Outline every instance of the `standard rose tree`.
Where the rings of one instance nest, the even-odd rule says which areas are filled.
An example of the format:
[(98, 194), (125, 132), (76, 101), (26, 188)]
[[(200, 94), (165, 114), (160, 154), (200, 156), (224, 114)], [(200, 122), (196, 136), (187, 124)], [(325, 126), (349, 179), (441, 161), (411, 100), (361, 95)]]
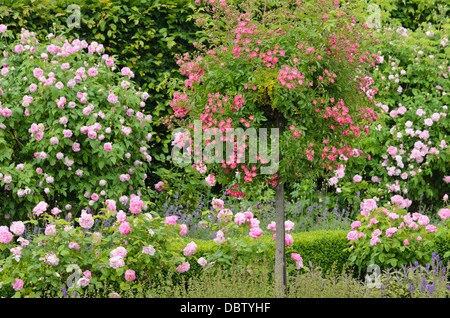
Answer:
[(145, 181), (150, 164), (151, 115), (145, 115), (141, 109), (149, 95), (136, 89), (131, 79), (135, 76), (126, 66), (117, 72), (115, 59), (106, 53), (102, 44), (75, 39), (71, 42), (60, 36), (50, 38), (44, 43), (38, 43), (33, 33), (23, 30), (18, 39), (6, 29), (0, 36), (1, 63), (0, 96), (0, 214), (23, 218), (39, 203), (54, 214), (71, 212), (78, 213), (85, 207), (97, 212), (108, 198), (122, 198), (117, 204), (127, 204), (131, 194), (145, 195)]
[(370, 52), (370, 47), (375, 41), (365, 25), (354, 16), (350, 7), (331, 0), (283, 1), (279, 4), (267, 6), (263, 14), (257, 13), (253, 2), (245, 2), (239, 10), (221, 0), (220, 4), (197, 1), (202, 8), (210, 11), (212, 15), (198, 14), (195, 22), (204, 28), (204, 36), (209, 42), (207, 47), (201, 43), (194, 43), (198, 51), (193, 56), (187, 53), (179, 58), (180, 71), (187, 76), (170, 103), (175, 113), (166, 122), (170, 125), (178, 124), (188, 130), (181, 135), (179, 130), (173, 144), (194, 157), (193, 168), (206, 175), (205, 181), (212, 186), (217, 182), (228, 188), (228, 193), (235, 192), (237, 197), (259, 195), (267, 187), (274, 187), (277, 205), (277, 241), (275, 275), (280, 282), (285, 274), (284, 187), (284, 182), (329, 175), (338, 170), (343, 170), (354, 155), (364, 155), (359, 143), (369, 130), (369, 126), (377, 117), (373, 97), (377, 92), (369, 72), (382, 58)]

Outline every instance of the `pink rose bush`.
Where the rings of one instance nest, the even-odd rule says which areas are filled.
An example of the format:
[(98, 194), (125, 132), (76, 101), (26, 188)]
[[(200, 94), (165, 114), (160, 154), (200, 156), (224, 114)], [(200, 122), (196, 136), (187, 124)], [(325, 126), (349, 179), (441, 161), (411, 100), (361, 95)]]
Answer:
[[(178, 71), (184, 76), (175, 87), (170, 105), (174, 113), (164, 121), (169, 130), (181, 126), (192, 138), (196, 133), (196, 129), (206, 136), (200, 145), (176, 129), (173, 144), (179, 147), (187, 148), (183, 155), (189, 157), (194, 173), (198, 171), (207, 185), (211, 187), (220, 184), (227, 188), (227, 193), (237, 197), (248, 197), (259, 194), (263, 187), (275, 188), (281, 179), (316, 175), (320, 172), (327, 176), (338, 170), (340, 166), (352, 157), (368, 157), (360, 148), (360, 140), (368, 134), (371, 123), (378, 118), (378, 110), (373, 99), (378, 91), (370, 74), (381, 61), (381, 56), (370, 49), (375, 40), (364, 23), (359, 23), (349, 14), (350, 8), (337, 12), (333, 1), (317, 1), (307, 2), (279, 2), (270, 9), (289, 8), (284, 15), (279, 15), (269, 23), (260, 23), (259, 14), (253, 14), (253, 5), (244, 14), (235, 6), (222, 2), (223, 6), (217, 6), (211, 1), (197, 1), (197, 5), (210, 12), (214, 17), (209, 21), (209, 15), (198, 14), (196, 22), (214, 49), (206, 49), (205, 45), (195, 42), (195, 53), (187, 53), (177, 56)], [(277, 124), (277, 117), (286, 129), (279, 136), (280, 153), (283, 153), (282, 169), (278, 170), (277, 161), (267, 154), (250, 154), (252, 161), (243, 160), (248, 148), (251, 153), (253, 139), (243, 140), (223, 136), (232, 130), (244, 129), (275, 128)], [(317, 18), (318, 24), (307, 28), (297, 19), (283, 19), (288, 16), (300, 16), (304, 14)], [(226, 142), (220, 149), (214, 147), (212, 135), (218, 140)], [(194, 155), (203, 147), (215, 150), (199, 156)], [(317, 32), (317, 27), (325, 36), (316, 38), (308, 35)], [(354, 181), (357, 186), (362, 183), (363, 176), (357, 176)], [(311, 72), (311, 65), (317, 66), (317, 71)], [(323, 19), (324, 13), (334, 19)], [(217, 26), (222, 23), (228, 27), (222, 29)], [(340, 51), (351, 52), (342, 57)], [(340, 76), (344, 68), (347, 76)]]
[[(169, 217), (169, 222), (154, 213), (135, 213), (146, 203), (137, 195), (130, 199), (133, 203), (129, 211), (115, 211), (112, 198), (99, 213), (82, 210), (78, 218), (70, 214), (64, 218), (58, 214), (53, 214), (45, 210), (46, 202), (38, 202), (34, 220), (14, 222), (9, 226), (0, 226), (0, 248), (9, 250), (10, 255), (0, 261), (4, 284), (11, 283), (16, 292), (16, 296), (26, 295), (39, 298), (44, 290), (51, 291), (55, 297), (59, 297), (62, 289), (67, 287), (66, 282), (71, 276), (73, 269), (81, 274), (69, 287), (68, 292), (80, 291), (89, 286), (103, 287), (104, 281), (119, 282), (121, 290), (127, 290), (127, 284), (135, 283), (143, 272), (152, 275), (157, 271), (166, 270), (182, 273), (190, 269), (190, 263), (196, 259), (197, 244), (193, 241), (187, 244), (184, 250), (177, 254), (167, 247), (183, 237), (180, 233), (184, 224), (177, 224), (177, 217)], [(28, 240), (24, 237), (27, 225), (38, 225), (41, 221), (47, 224), (43, 232), (31, 234)]]
[[(419, 201), (428, 206), (440, 199), (448, 187), (448, 149), (450, 125), (448, 120), (449, 112), (448, 106), (450, 101), (448, 93), (450, 89), (448, 59), (440, 42), (447, 32), (442, 28), (438, 29), (433, 37), (427, 36), (425, 30), (421, 28), (399, 37), (402, 28), (388, 28), (373, 33), (375, 37), (382, 37), (386, 40), (374, 45), (381, 54), (382, 61), (371, 75), (380, 89), (374, 99), (379, 118), (378, 122), (371, 126), (368, 139), (363, 144), (370, 156), (366, 158), (357, 158), (351, 168), (346, 168), (346, 176), (339, 180), (330, 178), (329, 182), (335, 189), (344, 190), (348, 199), (360, 191), (362, 196), (369, 197), (378, 196), (384, 205), (392, 195), (408, 196), (413, 202), (413, 208), (418, 209)], [(427, 41), (427, 45), (422, 46), (423, 41)], [(420, 45), (420, 50), (415, 48)]]
[[(80, 292), (89, 287), (102, 288), (105, 281), (119, 283), (121, 290), (126, 290), (132, 284), (140, 284), (139, 277), (145, 273), (150, 276), (160, 271), (173, 271), (177, 276), (193, 270), (206, 270), (215, 264), (228, 265), (234, 254), (251, 260), (260, 258), (271, 246), (261, 241), (261, 237), (268, 234), (262, 227), (258, 218), (250, 211), (234, 213), (224, 205), (222, 209), (207, 210), (202, 214), (215, 216), (205, 228), (217, 233), (213, 241), (218, 247), (212, 252), (199, 252), (197, 243), (193, 240), (186, 241), (185, 236), (189, 228), (174, 215), (162, 217), (153, 212), (137, 213), (133, 209), (116, 211), (113, 204), (116, 200), (110, 199), (98, 213), (83, 209), (78, 216), (70, 214), (63, 218), (59, 213), (54, 214), (44, 209), (47, 205), (43, 202), (36, 204), (44, 210), (37, 217), (23, 222), (12, 222), (10, 227), (4, 226), (0, 227), (0, 247), (4, 246), (10, 251), (10, 255), (0, 261), (0, 265), (6, 274), (3, 283), (15, 285), (17, 297), (27, 295), (31, 297), (40, 297), (43, 290), (51, 290), (55, 297), (59, 297), (62, 289), (67, 288), (66, 281), (72, 277), (74, 269), (79, 275), (68, 288), (69, 293)], [(293, 238), (291, 234), (295, 227), (294, 222), (287, 220), (284, 225), (286, 244), (291, 257), (289, 269), (294, 270), (304, 269), (302, 256), (292, 249)], [(30, 225), (38, 225), (41, 221), (47, 225), (42, 233), (35, 233), (25, 240), (26, 228)], [(134, 195), (138, 207), (148, 203)], [(271, 232), (277, 227), (273, 221), (266, 229)], [(251, 244), (242, 239), (242, 233), (251, 238)], [(170, 246), (179, 246), (185, 244), (178, 251)], [(216, 199), (211, 204), (211, 208), (218, 203)], [(427, 223), (424, 218), (421, 223)]]
[[(0, 187), (1, 205), (15, 210), (18, 216), (25, 216), (32, 208), (37, 217), (47, 210), (57, 209), (65, 215), (70, 211), (66, 207), (79, 210), (87, 207), (95, 211), (103, 207), (104, 202), (118, 193), (129, 197), (146, 188), (145, 183), (152, 158), (150, 150), (152, 127), (152, 115), (146, 115), (142, 109), (145, 105), (149, 94), (136, 89), (130, 78), (132, 74), (127, 68), (119, 69), (116, 62), (104, 50), (102, 45), (96, 42), (89, 43), (81, 39), (68, 40), (60, 36), (51, 37), (44, 42), (37, 42), (34, 33), (24, 30), (19, 36), (8, 30), (0, 36), (7, 37), (12, 46), (7, 46), (4, 40), (0, 44), (2, 70), (0, 79), (3, 84), (0, 93), (0, 144), (4, 145), (0, 157)], [(131, 209), (137, 214), (143, 207), (138, 199), (131, 199), (132, 207), (116, 202), (119, 209)], [(121, 85), (125, 79), (129, 85)], [(36, 201), (42, 203), (36, 207)], [(10, 49), (19, 47), (24, 49)]]
[(347, 235), (350, 246), (350, 254), (349, 262), (358, 266), (360, 271), (371, 264), (376, 264), (383, 268), (414, 264), (417, 260), (422, 266), (431, 261), (432, 253), (436, 247), (433, 242), (440, 236), (446, 237), (449, 233), (448, 208), (442, 208), (437, 212), (440, 222), (432, 225), (429, 216), (416, 212), (412, 213), (407, 211), (410, 201), (399, 195), (395, 195), (390, 198), (389, 204), (380, 207), (373, 199), (364, 199), (360, 207), (360, 213), (357, 218), (351, 225), (351, 229)]

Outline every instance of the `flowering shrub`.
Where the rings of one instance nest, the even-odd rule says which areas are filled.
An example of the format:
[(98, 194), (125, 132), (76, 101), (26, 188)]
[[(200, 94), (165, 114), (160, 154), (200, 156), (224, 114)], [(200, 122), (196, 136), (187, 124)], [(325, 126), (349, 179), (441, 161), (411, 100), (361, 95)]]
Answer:
[[(9, 226), (0, 226), (0, 250), (9, 251), (8, 256), (0, 261), (3, 274), (8, 273), (4, 277), (3, 284), (11, 284), (16, 292), (14, 297), (37, 297), (45, 295), (61, 296), (65, 293), (81, 292), (84, 287), (91, 286), (102, 289), (105, 282), (122, 291), (132, 288), (142, 290), (143, 286), (136, 282), (140, 279), (157, 277), (160, 273), (176, 272), (183, 274), (191, 269), (191, 265), (196, 263), (203, 269), (210, 268), (215, 262), (229, 267), (235, 255), (247, 260), (262, 259), (269, 247), (263, 242), (247, 244), (242, 234), (246, 234), (256, 240), (264, 234), (259, 221), (250, 211), (234, 213), (224, 206), (224, 202), (218, 198), (212, 201), (213, 211), (207, 210), (202, 214), (215, 214), (220, 222), (216, 223), (205, 221), (200, 225), (217, 233), (213, 240), (217, 247), (214, 252), (198, 256), (196, 241), (190, 241), (180, 250), (175, 250), (172, 246), (180, 241), (189, 231), (188, 227), (179, 221), (179, 217), (175, 215), (161, 217), (153, 212), (146, 212), (147, 206), (138, 195), (130, 198), (130, 212), (118, 210), (113, 200), (108, 200), (106, 208), (94, 215), (83, 209), (79, 217), (73, 217), (70, 212), (64, 219), (45, 210), (45, 203), (40, 203), (33, 209), (36, 216), (46, 225), (43, 233), (29, 234), (26, 226), (39, 224), (38, 220), (16, 221)], [(286, 221), (285, 225), (287, 246), (293, 245), (293, 238), (289, 233), (294, 230), (294, 222)], [(303, 267), (302, 257), (295, 250), (288, 250), (295, 264), (297, 270)], [(276, 227), (273, 221), (266, 229), (272, 230)]]
[[(186, 233), (184, 226), (177, 223), (177, 217), (162, 218), (155, 214), (142, 209), (144, 202), (137, 196), (132, 196), (130, 212), (118, 211), (113, 203), (94, 216), (83, 209), (79, 218), (69, 215), (64, 219), (46, 212), (39, 213), (40, 219), (47, 224), (43, 234), (27, 234), (24, 227), (30, 224), (38, 225), (38, 220), (12, 222), (9, 228), (3, 225), (0, 229), (0, 249), (10, 251), (10, 255), (0, 261), (1, 268), (9, 274), (4, 284), (12, 283), (17, 296), (28, 297), (39, 297), (45, 290), (51, 290), (53, 296), (62, 296), (63, 289), (71, 293), (90, 285), (102, 289), (105, 281), (116, 286), (122, 291), (128, 288), (142, 288), (139, 284), (131, 285), (127, 282), (146, 276), (151, 277), (162, 271), (170, 271), (183, 264), (189, 264), (183, 255), (174, 253), (169, 248), (170, 244)], [(195, 251), (195, 243), (190, 245), (184, 255), (191, 256)]]
[[(385, 203), (394, 193), (413, 200), (412, 206), (416, 211), (421, 203), (429, 206), (444, 196), (450, 179), (448, 169), (450, 124), (447, 118), (450, 99), (448, 93), (450, 89), (448, 78), (450, 71), (448, 60), (450, 49), (448, 38), (448, 24), (430, 27), (425, 27), (412, 31), (399, 26), (380, 29), (375, 34), (383, 39), (376, 47), (378, 54), (383, 56), (383, 61), (373, 73), (374, 80), (380, 85), (375, 100), (381, 111), (377, 123), (370, 128), (369, 136), (364, 143), (364, 147), (370, 155), (370, 160), (355, 160), (352, 165), (347, 167), (344, 178), (329, 179), (329, 183), (348, 198), (360, 191), (364, 197), (378, 197)], [(363, 178), (355, 179), (358, 175)]]
[[(271, 7), (263, 16), (267, 23), (263, 23), (250, 4), (239, 9), (221, 0), (220, 4), (197, 1), (200, 8), (196, 23), (204, 29), (204, 33), (209, 42), (208, 48), (200, 42), (195, 42), (196, 54), (182, 54), (177, 62), (186, 80), (175, 85), (171, 107), (175, 113), (164, 121), (171, 128), (178, 126), (186, 128), (185, 132), (177, 131), (172, 145), (187, 149), (187, 154), (193, 156), (192, 168), (209, 185), (222, 184), (228, 188), (227, 192), (237, 197), (259, 193), (265, 186), (274, 187), (285, 177), (304, 177), (326, 173), (339, 167), (345, 158), (363, 154), (358, 143), (366, 133), (371, 122), (377, 118), (373, 97), (377, 92), (369, 70), (381, 61), (378, 55), (369, 52), (371, 43), (376, 41), (366, 30), (367, 26), (357, 21), (350, 8), (340, 5), (339, 1), (328, 0), (278, 4)], [(279, 158), (275, 152), (262, 152), (260, 139), (260, 153), (252, 151), (256, 143), (250, 135), (241, 140), (233, 129), (247, 129), (280, 128), (279, 144), (273, 139), (271, 143), (279, 145), (282, 156), (279, 169), (267, 173)], [(197, 128), (204, 134), (201, 143), (193, 144)], [(306, 25), (300, 17), (304, 17), (315, 22)], [(194, 127), (194, 120), (201, 121), (201, 127)], [(203, 9), (213, 14), (212, 19), (208, 14), (201, 14)], [(322, 35), (312, 36), (319, 28)], [(223, 155), (229, 146), (233, 152)]]
[(116, 59), (105, 53), (103, 44), (76, 39), (71, 42), (60, 36), (50, 38), (41, 44), (36, 39), (34, 33), (23, 30), (18, 39), (6, 28), (0, 35), (1, 64), (0, 93), (0, 205), (10, 216), (23, 218), (38, 202), (46, 202), (54, 215), (62, 212), (77, 211), (87, 205), (94, 210), (99, 210), (108, 197), (121, 197), (120, 204), (127, 203), (129, 195), (144, 188), (151, 157), (149, 153), (152, 117), (140, 111), (149, 95), (136, 89), (132, 81), (134, 74), (127, 66), (116, 72)]
[(438, 214), (442, 221), (441, 224), (434, 225), (430, 223), (430, 218), (424, 214), (407, 212), (405, 209), (411, 202), (398, 195), (393, 195), (390, 204), (378, 207), (377, 203), (372, 199), (364, 199), (360, 206), (361, 210), (360, 214), (351, 225), (351, 230), (346, 234), (351, 245), (349, 249), (351, 253), (349, 262), (358, 266), (360, 272), (365, 270), (370, 264), (375, 264), (384, 269), (391, 267), (408, 266), (417, 262), (422, 265), (430, 263), (436, 237), (440, 235), (448, 235), (449, 228), (450, 209), (446, 208), (440, 209)]

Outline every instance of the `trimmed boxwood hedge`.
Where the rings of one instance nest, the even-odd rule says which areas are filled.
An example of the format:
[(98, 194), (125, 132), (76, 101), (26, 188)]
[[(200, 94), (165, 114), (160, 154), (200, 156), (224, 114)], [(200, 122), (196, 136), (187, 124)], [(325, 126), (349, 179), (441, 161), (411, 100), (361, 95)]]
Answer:
[[(303, 257), (303, 262), (306, 266), (310, 261), (314, 267), (320, 266), (325, 271), (330, 270), (334, 265), (336, 270), (342, 270), (349, 256), (349, 252), (343, 250), (348, 247), (347, 231), (339, 230), (334, 231), (319, 231), (292, 233), (294, 243), (286, 248), (287, 262), (294, 261), (290, 259), (291, 253), (298, 253)], [(254, 244), (263, 243), (274, 248), (267, 251), (265, 255), (266, 259), (274, 259), (275, 247), (275, 240), (270, 236), (265, 235), (255, 240), (249, 236), (244, 238), (243, 241), (248, 244)], [(206, 241), (196, 239), (197, 249), (195, 256), (199, 258), (208, 254), (212, 254), (216, 251), (218, 244), (211, 240)], [(175, 250), (182, 251), (184, 248), (192, 239), (187, 238), (183, 241), (180, 241), (171, 245)]]
[[(332, 269), (340, 272), (344, 268), (350, 268), (347, 263), (350, 252), (343, 250), (349, 247), (349, 242), (347, 238), (348, 231), (340, 230), (324, 231), (317, 231), (294, 233), (292, 235), (295, 242), (290, 246), (286, 247), (286, 258), (288, 263), (294, 261), (290, 259), (291, 253), (297, 253), (302, 256), (304, 265), (309, 265), (309, 261), (315, 267), (319, 266), (326, 272)], [(255, 240), (249, 236), (242, 240), (248, 244), (257, 244), (263, 242), (267, 245), (274, 247), (267, 251), (265, 257), (269, 260), (274, 260), (275, 246), (275, 240), (270, 236), (266, 235)], [(218, 246), (218, 244), (211, 240), (206, 241), (195, 239), (195, 242), (198, 246), (195, 255), (198, 258), (215, 252)], [(444, 258), (444, 254), (450, 250), (450, 233), (447, 238), (440, 238), (435, 241), (435, 251), (439, 256), (445, 266), (450, 261), (450, 257)], [(184, 248), (192, 239), (187, 238), (174, 244), (171, 247), (178, 251), (182, 251)], [(202, 269), (196, 264), (191, 264), (191, 268), (197, 268)]]

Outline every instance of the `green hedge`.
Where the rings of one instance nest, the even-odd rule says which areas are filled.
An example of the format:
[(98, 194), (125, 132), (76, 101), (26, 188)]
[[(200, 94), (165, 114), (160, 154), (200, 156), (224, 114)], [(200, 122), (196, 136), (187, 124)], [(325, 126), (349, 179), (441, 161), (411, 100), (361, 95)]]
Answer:
[(450, 233), (448, 233), (446, 238), (445, 236), (441, 237), (435, 241), (435, 247), (436, 245), (435, 251), (439, 256), (439, 261), (442, 261), (445, 266), (450, 262), (450, 255), (446, 257), (444, 257), (444, 256), (446, 252), (450, 252)]
[[(294, 243), (286, 248), (286, 256), (287, 262), (295, 263), (290, 257), (292, 253), (297, 253), (301, 255), (305, 266), (309, 266), (308, 264), (310, 261), (315, 268), (319, 266), (325, 271), (330, 270), (334, 265), (337, 270), (342, 270), (348, 259), (349, 253), (343, 250), (348, 247), (347, 231), (338, 230), (336, 231), (318, 231), (295, 233), (292, 234)], [(270, 236), (263, 236), (255, 240), (249, 236), (242, 240), (248, 244), (254, 244), (263, 243), (274, 248), (267, 251), (265, 257), (268, 260), (274, 260), (275, 252), (275, 240)], [(206, 241), (202, 240), (193, 240), (197, 245), (197, 251), (194, 255), (199, 258), (213, 253), (217, 250), (218, 244), (211, 240)], [(183, 249), (192, 239), (187, 239), (184, 241), (180, 241), (172, 245), (172, 248), (178, 251), (182, 251)], [(197, 267), (197, 265), (191, 264), (191, 265)]]
[(431, 24), (435, 25), (449, 21), (448, 16), (448, 12), (446, 15), (445, 6), (447, 6), (447, 12), (449, 8), (447, 0), (358, 0), (365, 9), (371, 14), (375, 14), (376, 10), (374, 6), (378, 6), (379, 11), (382, 15), (381, 22), (382, 26), (387, 26), (394, 22), (414, 31), (419, 27), (427, 24)]
[[(348, 268), (347, 260), (351, 253), (343, 250), (349, 247), (347, 236), (348, 231), (341, 230), (325, 231), (321, 231), (302, 232), (292, 234), (294, 242), (291, 246), (286, 247), (286, 256), (287, 262), (295, 263), (290, 257), (292, 253), (297, 253), (301, 255), (305, 266), (309, 266), (310, 261), (315, 268), (319, 266), (326, 272), (334, 268), (338, 273), (344, 268)], [(198, 247), (195, 256), (199, 258), (213, 253), (217, 250), (218, 244), (211, 240), (206, 241), (194, 239)], [(263, 242), (267, 245), (274, 248), (267, 251), (265, 257), (268, 260), (274, 260), (275, 250), (275, 241), (269, 236), (263, 236), (255, 240), (250, 237), (245, 237), (244, 242), (248, 244), (257, 244)], [(444, 254), (450, 250), (450, 233), (447, 238), (442, 238), (435, 241), (435, 252), (438, 254), (445, 265), (450, 261), (450, 257), (444, 258)], [(192, 239), (177, 242), (171, 247), (180, 252)], [(201, 267), (196, 264), (191, 263), (191, 268), (201, 270)]]

